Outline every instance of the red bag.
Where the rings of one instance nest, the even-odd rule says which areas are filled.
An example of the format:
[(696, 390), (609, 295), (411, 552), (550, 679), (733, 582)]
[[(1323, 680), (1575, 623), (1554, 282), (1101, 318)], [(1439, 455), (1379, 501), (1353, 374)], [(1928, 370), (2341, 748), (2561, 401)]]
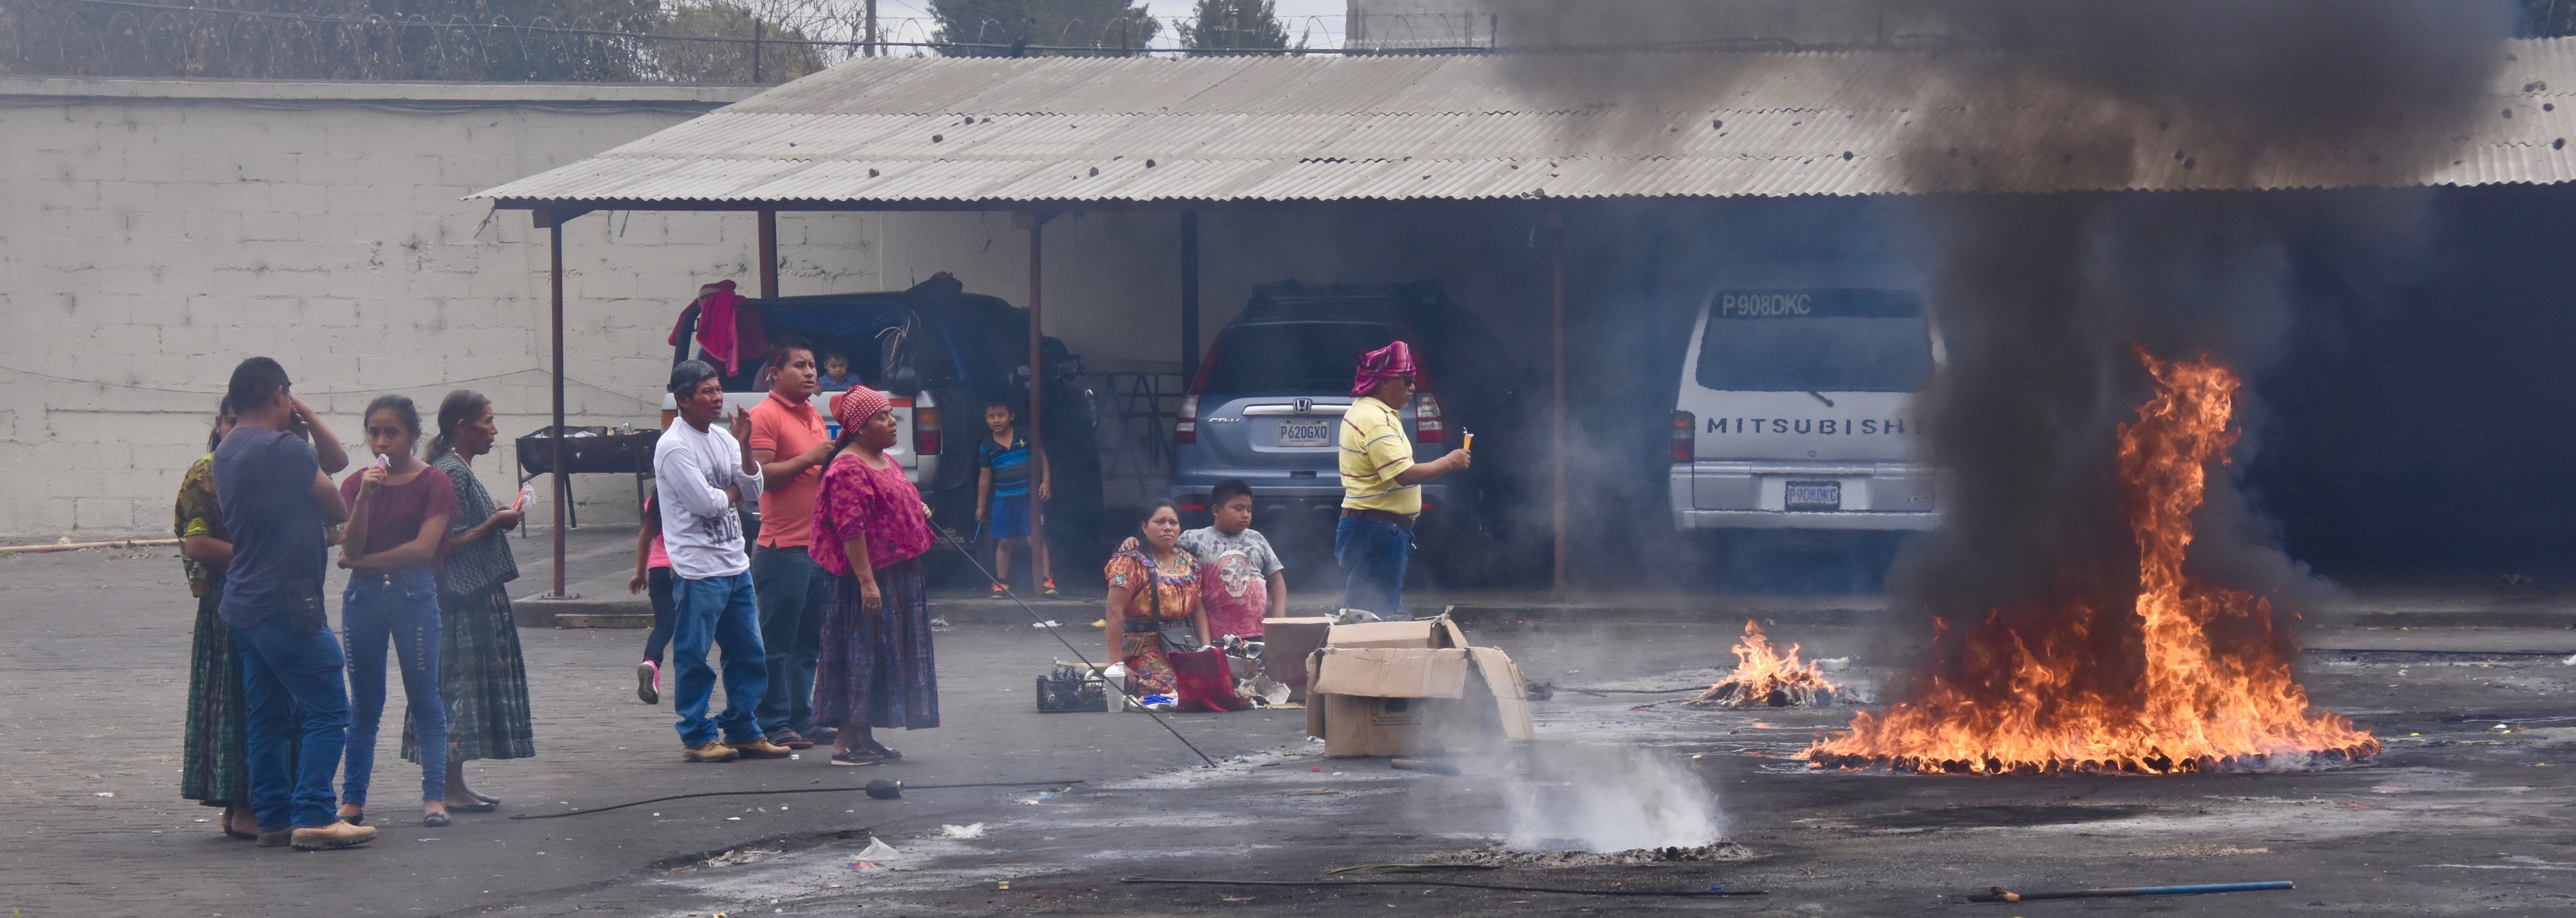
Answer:
[(1236, 694), (1231, 666), (1222, 648), (1212, 648), (1193, 652), (1167, 651), (1166, 657), (1175, 674), (1178, 711), (1186, 712), (1201, 711), (1210, 712), (1237, 711), (1251, 708), (1250, 703)]

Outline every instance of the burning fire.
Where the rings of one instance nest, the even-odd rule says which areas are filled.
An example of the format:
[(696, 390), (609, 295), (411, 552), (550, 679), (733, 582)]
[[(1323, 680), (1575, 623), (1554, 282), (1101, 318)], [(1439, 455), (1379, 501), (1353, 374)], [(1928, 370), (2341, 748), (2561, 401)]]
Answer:
[[(2272, 605), (2262, 596), (2195, 582), (2184, 574), (2184, 559), (2194, 537), (2189, 516), (2202, 504), (2209, 464), (2224, 461), (2239, 432), (2229, 428), (2240, 380), (2215, 360), (2165, 362), (2140, 352), (2157, 390), (2120, 429), (2118, 464), (2131, 530), (2139, 551), (2133, 618), (2076, 604), (2016, 630), (1993, 613), (1953, 652), (1946, 651), (1916, 695), (1878, 714), (1857, 713), (1848, 732), (1821, 739), (1801, 754), (1813, 767), (1876, 768), (1928, 773), (2031, 774), (2083, 772), (2178, 773), (2368, 759), (2379, 753), (2379, 742), (2338, 714), (2311, 710), (2307, 693), (2292, 674), (2292, 650), (2271, 632)], [(2098, 635), (2134, 629), (2128, 660), (2102, 660)], [(1949, 626), (1935, 619), (1936, 639)]]
[(1747, 619), (1743, 638), (1732, 648), (1739, 661), (1736, 671), (1687, 704), (1697, 707), (1814, 706), (1830, 704), (1838, 688), (1825, 679), (1818, 664), (1799, 662), (1800, 645), (1792, 643), (1784, 654), (1776, 652), (1755, 620)]

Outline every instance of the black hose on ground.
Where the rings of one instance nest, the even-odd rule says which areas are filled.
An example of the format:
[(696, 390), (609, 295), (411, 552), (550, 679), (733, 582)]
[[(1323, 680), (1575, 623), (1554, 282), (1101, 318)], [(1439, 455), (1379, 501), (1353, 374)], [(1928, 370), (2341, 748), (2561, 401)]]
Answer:
[[(726, 796), (751, 796), (838, 792), (869, 792), (873, 788), (866, 786), (857, 787), (837, 786), (809, 788), (701, 792), (660, 797), (583, 810), (544, 814), (518, 814), (510, 816), (511, 820), (536, 820), (595, 814), (625, 808), (669, 801)], [(1064, 779), (1048, 781), (983, 782), (901, 786), (906, 790), (1065, 786), (1084, 783), (1084, 779)]]
[(1704, 897), (1766, 895), (1764, 890), (1727, 890), (1717, 887), (1701, 890), (1647, 890), (1589, 889), (1470, 883), (1432, 880), (1362, 880), (1304, 881), (1141, 878), (1121, 878), (1122, 884), (1170, 885), (1259, 886), (1325, 888), (1349, 886), (1428, 886), (1512, 892), (1605, 896), (1651, 897)]

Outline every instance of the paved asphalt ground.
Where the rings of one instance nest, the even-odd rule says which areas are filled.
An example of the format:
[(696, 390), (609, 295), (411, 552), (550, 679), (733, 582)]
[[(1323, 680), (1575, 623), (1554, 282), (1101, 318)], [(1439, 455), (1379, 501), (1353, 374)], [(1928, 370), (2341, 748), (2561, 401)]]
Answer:
[[(2307, 679), (2318, 701), (2374, 727), (2390, 749), (2373, 767), (2279, 775), (2015, 780), (1810, 773), (1778, 758), (1849, 712), (1705, 712), (1649, 702), (1677, 696), (1563, 696), (1538, 706), (1545, 772), (1533, 779), (1393, 771), (1384, 760), (1326, 760), (1303, 739), (1301, 711), (1175, 716), (1171, 722), (1222, 765), (1210, 770), (1142, 715), (1036, 715), (1030, 680), (1064, 650), (1042, 632), (992, 616), (968, 616), (940, 638), (943, 729), (886, 735), (908, 760), (876, 769), (831, 768), (821, 760), (682, 765), (668, 707), (638, 704), (630, 681), (642, 631), (526, 628), (539, 757), (472, 766), (475, 783), (506, 806), (435, 831), (418, 828), (397, 795), (411, 783), (388, 735), (377, 767), (379, 841), (351, 852), (297, 853), (222, 839), (208, 810), (177, 800), (178, 742), (192, 606), (167, 550), (0, 557), (0, 723), (12, 747), (0, 767), (0, 824), (19, 839), (0, 868), (0, 904), (25, 915), (604, 914), (674, 915), (1259, 914), (1436, 910), (1462, 915), (1677, 912), (1777, 915), (2418, 914), (2576, 914), (2576, 785), (2575, 636), (2556, 606), (2454, 586), (2402, 591), (2413, 624), (2312, 630)], [(1630, 805), (1701, 801), (1709, 793), (1748, 860), (1642, 866), (1516, 867), (1439, 879), (1579, 888), (1768, 890), (1764, 896), (1686, 899), (1606, 898), (1424, 887), (1336, 886), (1323, 869), (1484, 851), (1502, 836), (1577, 837), (1576, 817)], [(1707, 682), (1745, 610), (1777, 620), (1772, 632), (1821, 656), (1857, 656), (1841, 678), (1867, 689), (1873, 629), (1797, 614), (1798, 603), (1715, 601), (1692, 621), (1581, 625), (1559, 620), (1470, 628), (1472, 638), (1508, 648), (1535, 680), (1651, 689)], [(1961, 899), (1990, 885), (2055, 888), (2294, 879), (2298, 890), (2170, 899), (1975, 905)], [(895, 802), (844, 792), (698, 798), (558, 819), (510, 820), (689, 792), (855, 788), (871, 777), (910, 783), (1059, 782), (1022, 788), (917, 789)], [(1137, 886), (1116, 881), (1131, 876), (1281, 880), (1297, 886)], [(902, 853), (851, 869), (873, 837)], [(942, 826), (978, 824), (982, 838), (944, 838)], [(1534, 799), (1574, 800), (1549, 812), (1515, 806)], [(1089, 654), (1098, 632), (1068, 628)]]

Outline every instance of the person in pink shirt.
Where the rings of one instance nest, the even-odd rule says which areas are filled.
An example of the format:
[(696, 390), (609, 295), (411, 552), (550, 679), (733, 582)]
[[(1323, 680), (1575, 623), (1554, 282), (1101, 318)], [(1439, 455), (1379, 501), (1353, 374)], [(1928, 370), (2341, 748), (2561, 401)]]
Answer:
[(822, 653), (813, 691), (813, 717), (816, 724), (839, 727), (830, 761), (842, 765), (873, 765), (902, 758), (875, 738), (874, 727), (933, 728), (939, 725), (935, 663), (922, 559), (933, 541), (925, 504), (897, 461), (884, 452), (898, 441), (888, 395), (863, 387), (845, 392), (834, 412), (843, 429), (816, 498), (810, 551), (815, 561), (833, 577), (833, 594), (822, 621)]
[(660, 511), (648, 495), (640, 513), (642, 523), (636, 553), (636, 569), (628, 584), (631, 594), (648, 591), (655, 618), (643, 657), (637, 668), (637, 696), (645, 704), (658, 704), (659, 675), (664, 659), (664, 653), (674, 634), (676, 609), (674, 604), (671, 564), (663, 538)]

